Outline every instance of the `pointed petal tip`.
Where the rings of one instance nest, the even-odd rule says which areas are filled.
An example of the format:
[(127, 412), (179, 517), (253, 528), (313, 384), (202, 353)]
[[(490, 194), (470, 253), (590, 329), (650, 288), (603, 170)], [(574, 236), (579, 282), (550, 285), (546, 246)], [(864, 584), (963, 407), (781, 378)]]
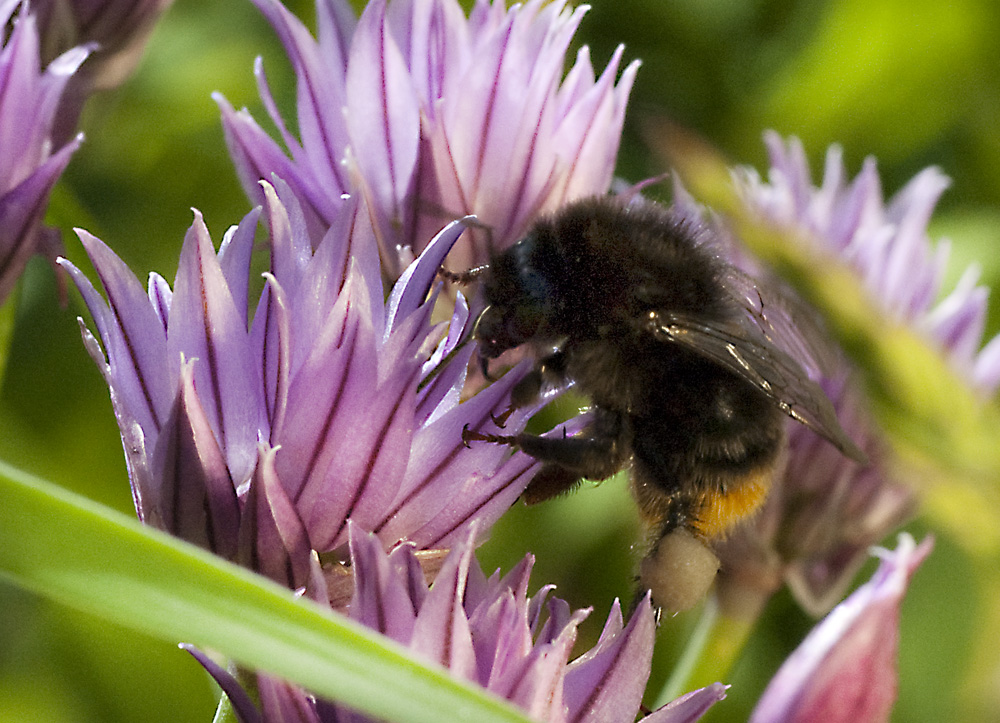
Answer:
[(730, 686), (717, 682), (703, 688), (692, 691), (681, 696), (655, 711), (647, 717), (643, 719), (644, 723), (694, 723), (702, 718), (712, 706), (725, 699)]

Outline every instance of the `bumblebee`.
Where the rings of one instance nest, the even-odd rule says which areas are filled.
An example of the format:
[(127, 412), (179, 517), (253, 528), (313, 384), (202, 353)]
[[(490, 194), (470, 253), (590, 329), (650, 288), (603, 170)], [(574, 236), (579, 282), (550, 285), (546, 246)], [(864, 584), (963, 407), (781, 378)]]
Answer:
[(865, 462), (865, 455), (842, 430), (829, 399), (787, 349), (810, 348), (796, 327), (788, 295), (773, 293), (720, 257), (707, 233), (682, 220), (676, 212), (649, 202), (626, 204), (607, 196), (574, 202), (535, 224), (519, 242), (494, 257), (488, 267), (452, 277), (481, 276), (485, 305), (474, 330), (480, 363), (487, 379), (489, 362), (512, 348), (528, 344), (537, 358), (533, 370), (513, 389), (513, 406), (529, 404), (545, 388), (571, 384), (591, 402), (592, 420), (582, 433), (573, 437), (489, 434), (466, 429), (465, 440), (511, 444), (544, 463), (522, 496), (531, 505), (569, 491), (583, 479), (602, 480), (630, 465), (632, 492), (647, 531), (647, 552), (639, 567), (639, 581), (659, 606), (673, 613), (691, 607), (703, 597), (720, 567), (711, 545), (761, 506), (784, 457), (786, 415), (809, 427), (854, 460)]

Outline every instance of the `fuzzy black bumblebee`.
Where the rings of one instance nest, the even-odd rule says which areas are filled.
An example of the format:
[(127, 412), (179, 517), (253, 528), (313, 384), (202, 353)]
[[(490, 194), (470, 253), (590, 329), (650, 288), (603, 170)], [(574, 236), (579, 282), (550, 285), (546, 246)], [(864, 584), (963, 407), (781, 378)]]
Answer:
[(612, 198), (592, 198), (573, 203), (538, 223), (518, 243), (494, 257), (482, 276), (485, 307), (474, 331), (484, 372), (492, 359), (517, 346), (529, 343), (536, 353), (536, 368), (513, 390), (516, 407), (531, 402), (543, 387), (571, 382), (592, 402), (593, 420), (582, 434), (570, 438), (466, 433), (466, 439), (512, 444), (545, 463), (523, 495), (532, 504), (570, 490), (581, 478), (604, 479), (631, 464), (631, 488), (649, 531), (649, 552), (640, 567), (640, 580), (664, 609), (681, 611), (698, 601), (714, 578), (719, 563), (709, 545), (761, 505), (785, 451), (785, 414), (812, 428), (852, 459), (864, 461), (864, 455), (840, 428), (831, 404), (800, 363), (777, 345), (763, 315), (764, 296), (755, 281), (722, 260), (714, 249), (672, 211), (653, 204), (624, 204)]

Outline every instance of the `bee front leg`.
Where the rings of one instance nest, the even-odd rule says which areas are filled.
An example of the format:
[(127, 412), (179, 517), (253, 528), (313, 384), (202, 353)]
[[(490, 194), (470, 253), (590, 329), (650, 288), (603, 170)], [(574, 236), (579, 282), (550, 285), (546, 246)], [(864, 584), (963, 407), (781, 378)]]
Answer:
[(535, 367), (522, 378), (513, 388), (511, 392), (511, 400), (512, 408), (521, 408), (532, 404), (538, 400), (546, 389), (557, 388), (566, 384), (565, 371), (565, 354), (557, 349), (537, 361)]
[[(492, 421), (498, 428), (503, 429), (508, 418), (517, 410), (536, 403), (540, 398), (544, 390), (564, 386), (566, 382), (564, 357), (561, 351), (557, 350), (551, 354), (538, 361), (533, 369), (514, 385), (511, 391), (511, 404), (505, 411), (498, 415), (491, 414)], [(498, 440), (479, 440), (496, 442)]]
[(571, 490), (583, 479), (603, 480), (621, 470), (629, 459), (631, 433), (625, 417), (619, 413), (597, 408), (593, 422), (580, 434), (573, 437), (545, 437), (528, 434), (505, 436), (466, 431), (463, 435), (463, 441), (484, 441), (511, 445), (545, 463), (529, 484), (522, 496), (527, 504), (533, 504), (547, 500)]

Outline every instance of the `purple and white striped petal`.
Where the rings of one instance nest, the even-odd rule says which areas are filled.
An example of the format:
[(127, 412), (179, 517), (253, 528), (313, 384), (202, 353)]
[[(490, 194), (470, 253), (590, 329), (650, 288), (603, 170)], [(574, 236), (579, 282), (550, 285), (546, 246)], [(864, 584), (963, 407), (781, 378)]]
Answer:
[(350, 43), (357, 23), (353, 9), (347, 0), (317, 0), (317, 24), (318, 40), (321, 54), (327, 67), (337, 67), (346, 68)]
[(311, 549), (306, 528), (277, 475), (274, 461), (277, 450), (262, 444), (259, 449), (259, 460), (244, 501), (239, 533), (239, 563), (294, 590), (307, 584), (311, 571)]
[(330, 69), (325, 66), (332, 55), (323, 53), (304, 25), (277, 0), (255, 0), (254, 3), (275, 29), (293, 66), (298, 80), (297, 95), (297, 118), (302, 140), (301, 147), (286, 130), (276, 110), (271, 111), (271, 116), (283, 131), (284, 141), (292, 153), (294, 161), (309, 169), (311, 184), (345, 192), (351, 187), (341, 164), (348, 146), (348, 134), (343, 117), (326, 109), (342, 108), (346, 101), (345, 79), (346, 64)]
[(476, 674), (475, 655), (471, 631), (467, 614), (463, 606), (466, 583), (472, 558), (472, 547), (469, 543), (457, 546), (445, 561), (417, 615), (410, 645), (415, 651), (449, 669), (452, 674), (462, 678), (474, 679)]
[(195, 383), (199, 397), (226, 457), (234, 482), (239, 485), (249, 478), (256, 463), (258, 434), (264, 424), (259, 371), (252, 363), (246, 327), (228, 286), (201, 215), (196, 212), (194, 222), (188, 232), (181, 253), (168, 322), (166, 350), (168, 369), (179, 363), (181, 353), (197, 361), (194, 366)]
[[(457, 531), (466, 527), (480, 512), (482, 505), (499, 497), (501, 506), (512, 504), (531, 480), (527, 471), (537, 463), (531, 458), (517, 452), (512, 459), (508, 450), (498, 445), (466, 445), (462, 438), (463, 428), (478, 429), (509, 407), (509, 390), (528, 368), (523, 365), (520, 370), (512, 370), (500, 380), (443, 415), (432, 424), (415, 431), (410, 461), (402, 478), (399, 492), (393, 504), (385, 509), (380, 520), (372, 529), (385, 541), (395, 541), (404, 535), (422, 548), (443, 546)], [(507, 421), (511, 429), (520, 428), (530, 415), (528, 411), (518, 410)], [(504, 479), (508, 473), (513, 479)]]
[[(219, 106), (226, 143), (238, 177), (245, 192), (252, 202), (259, 204), (263, 202), (263, 195), (259, 183), (261, 179), (270, 180), (273, 176), (281, 178), (290, 185), (302, 199), (312, 200), (315, 194), (310, 192), (315, 184), (306, 175), (306, 170), (297, 166), (257, 123), (246, 109), (236, 111), (221, 94), (215, 93), (211, 96)], [(330, 221), (324, 213), (325, 201), (321, 197), (310, 204), (316, 229), (325, 227)]]
[[(49, 193), (82, 141), (82, 135), (61, 147), (59, 152), (42, 162), (25, 178), (10, 188), (12, 178), (0, 176), (0, 189), (5, 189), (0, 198), (0, 299), (6, 298), (23, 271), (30, 257), (43, 246), (41, 222), (48, 202)], [(4, 125), (2, 116), (6, 110), (0, 107), (0, 126)], [(0, 161), (6, 156), (11, 154), (0, 152)], [(12, 169), (19, 175), (21, 169)], [(23, 144), (23, 139), (13, 143)]]
[(465, 17), (460, 6), (447, 0), (395, 0), (386, 8), (386, 18), (392, 36), (400, 50), (419, 97), (421, 111), (433, 120), (438, 110), (437, 99), (461, 91), (454, 69), (467, 66), (471, 61), (470, 55), (472, 51)]
[(316, 708), (314, 697), (300, 688), (270, 676), (257, 675), (257, 685), (262, 711), (262, 720), (266, 723), (321, 723), (325, 720), (332, 720), (322, 716)]
[[(416, 91), (402, 55), (388, 29), (385, 16), (385, 0), (372, 0), (363, 12), (351, 47), (346, 75), (346, 121), (352, 152), (351, 159), (361, 173), (366, 194), (375, 212), (377, 226), (381, 231), (401, 222), (403, 215), (402, 205), (410, 190), (411, 179), (417, 160), (420, 132), (419, 103)], [(383, 253), (390, 257), (396, 250), (383, 246)]]
[(151, 473), (157, 484), (153, 499), (145, 501), (145, 521), (228, 559), (235, 557), (240, 521), (240, 513), (236, 490), (224, 457), (194, 386), (193, 361), (182, 361), (177, 397), (166, 423), (157, 438), (151, 461)]
[(651, 664), (653, 642), (655, 635), (655, 621), (648, 593), (633, 613), (628, 625), (623, 631), (620, 605), (616, 599), (600, 639), (593, 649), (570, 664), (567, 670), (564, 684), (566, 701), (569, 708), (567, 720), (571, 723), (595, 722), (609, 720), (622, 710), (639, 709), (645, 685), (643, 673)]
[[(417, 610), (412, 599), (411, 574), (400, 574), (400, 564), (408, 565), (407, 560), (413, 560), (413, 555), (392, 553), (395, 560), (385, 554), (378, 539), (352, 524), (349, 527), (350, 550), (355, 582), (354, 592), (349, 609), (351, 618), (405, 645), (409, 645), (413, 637)], [(419, 587), (425, 587), (421, 576)]]
[[(260, 214), (260, 208), (255, 208), (246, 214), (239, 224), (227, 230), (219, 247), (218, 260), (224, 280), (230, 291), (234, 304), (244, 328), (248, 326), (249, 288), (250, 268), (255, 234)], [(161, 318), (169, 318), (165, 315), (161, 314)], [(152, 291), (153, 284), (149, 283)]]
[(152, 448), (161, 429), (165, 423), (174, 399), (178, 376), (169, 374), (163, 363), (167, 356), (166, 330), (156, 309), (151, 306), (147, 293), (122, 260), (101, 241), (85, 231), (78, 230), (78, 235), (108, 296), (108, 303), (104, 302), (79, 270), (65, 259), (62, 263), (84, 294), (84, 299), (97, 325), (121, 410), (141, 427)]
[(230, 673), (214, 661), (211, 657), (192, 645), (183, 643), (178, 646), (193, 656), (205, 669), (209, 673), (229, 699), (240, 723), (266, 723), (275, 719), (263, 717), (252, 701), (249, 695)]

